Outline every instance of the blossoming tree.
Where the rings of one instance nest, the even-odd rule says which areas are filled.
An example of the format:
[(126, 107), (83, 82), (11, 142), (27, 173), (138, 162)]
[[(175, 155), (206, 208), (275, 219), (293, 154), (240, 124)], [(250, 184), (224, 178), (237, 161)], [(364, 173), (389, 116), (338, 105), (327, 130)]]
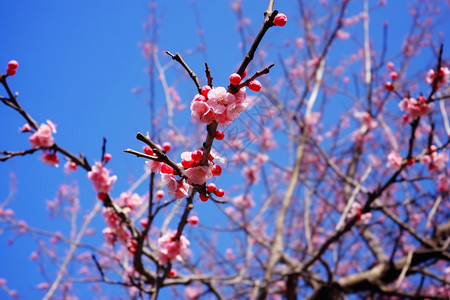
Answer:
[[(237, 17), (243, 57), (224, 82), (216, 82), (208, 64), (193, 67), (185, 55), (159, 50), (157, 34), (152, 31), (141, 45), (148, 67), (150, 86), (150, 127), (137, 132), (138, 147), (123, 144), (124, 156), (145, 165), (145, 170), (124, 192), (113, 188), (121, 179), (121, 175), (111, 170), (114, 160), (104, 138), (99, 161), (74, 153), (58, 142), (56, 119), (39, 124), (14, 91), (14, 78), (20, 74), (19, 61), (10, 60), (0, 78), (4, 90), (0, 97), (1, 102), (23, 118), (19, 135), (30, 142), (28, 149), (1, 151), (0, 159), (6, 166), (21, 156), (40, 156), (44, 164), (63, 167), (66, 172), (85, 173), (96, 193), (95, 206), (86, 211), (93, 199), (80, 200), (77, 184), (61, 184), (55, 199), (46, 203), (49, 214), (69, 221), (69, 231), (44, 230), (16, 215), (9, 197), (0, 204), (0, 221), (12, 247), (19, 236), (33, 238), (38, 246), (30, 251), (30, 259), (39, 265), (42, 281), (29, 284), (42, 291), (44, 299), (75, 299), (85, 287), (102, 296), (115, 297), (106, 287), (114, 288), (122, 297), (137, 299), (177, 297), (188, 299), (300, 299), (340, 299), (350, 295), (360, 298), (383, 297), (446, 299), (450, 296), (450, 218), (448, 153), (450, 130), (446, 100), (450, 97), (450, 73), (437, 21), (448, 22), (439, 8), (450, 10), (442, 1), (411, 1), (411, 28), (398, 52), (387, 52), (389, 24), (382, 25), (380, 41), (372, 39), (369, 23), (371, 15), (384, 8), (386, 1), (292, 1), (290, 9), (280, 13), (274, 0), (269, 0), (258, 33), (253, 34), (242, 1), (232, 2), (232, 9)], [(0, 273), (0, 287), (14, 299), (27, 291), (17, 292), (5, 273)], [(283, 32), (289, 25), (296, 29), (283, 45), (271, 43), (272, 31)], [(148, 28), (157, 26), (158, 1), (151, 1)], [(191, 84), (192, 95), (181, 95), (177, 90), (176, 80)], [(153, 93), (156, 82), (161, 83), (164, 94), (161, 101)], [(169, 68), (178, 75), (172, 84), (166, 77)], [(181, 125), (174, 117), (189, 116), (188, 125)], [(197, 50), (201, 53), (206, 51), (202, 41)], [(193, 0), (194, 12), (201, 12)], [(94, 233), (94, 224), (102, 228)], [(162, 58), (170, 62), (161, 66)], [(199, 30), (201, 42), (204, 30)]]

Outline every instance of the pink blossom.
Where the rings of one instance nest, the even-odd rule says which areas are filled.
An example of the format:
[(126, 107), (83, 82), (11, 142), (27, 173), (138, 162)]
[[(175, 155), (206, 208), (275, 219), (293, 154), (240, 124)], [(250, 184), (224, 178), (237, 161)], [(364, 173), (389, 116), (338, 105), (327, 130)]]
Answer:
[(155, 173), (160, 172), (161, 166), (162, 164), (163, 163), (155, 160), (148, 160), (150, 161), (146, 161), (146, 166), (149, 168), (151, 172)]
[(116, 200), (118, 205), (123, 208), (128, 208), (132, 210), (137, 208), (141, 206), (142, 205), (144, 201), (142, 197), (140, 197), (137, 193), (133, 193), (131, 196), (129, 193), (122, 192), (124, 193), (121, 193), (120, 198)]
[(5, 216), (13, 218), (15, 215), (15, 214), (13, 210), (8, 208), (9, 209), (4, 210), (4, 214)]
[(377, 124), (377, 122), (372, 118), (368, 112), (355, 112), (354, 115), (354, 117), (364, 124), (367, 128), (372, 129), (376, 128)]
[(225, 255), (228, 260), (231, 261), (235, 260), (235, 256), (233, 250), (231, 248), (227, 248), (225, 252)]
[(236, 100), (237, 103), (244, 103), (246, 99), (246, 88), (244, 87), (242, 87), (238, 92), (234, 94), (234, 96)]
[[(240, 115), (243, 111), (245, 111), (248, 105), (248, 103), (233, 103), (229, 105), (228, 106), (226, 112), (226, 117), (230, 120), (236, 120)], [(224, 123), (226, 122), (221, 122)]]
[(32, 127), (27, 123), (21, 128), (20, 127), (21, 132), (29, 132), (33, 131)]
[(41, 159), (43, 162), (43, 163), (56, 167), (60, 166), (59, 165), (59, 159), (57, 155), (54, 151), (46, 151), (49, 149), (45, 150), (44, 150), (42, 154)]
[(197, 101), (193, 100), (191, 104), (191, 115), (194, 120), (203, 123), (209, 124), (214, 118), (214, 112), (207, 103), (201, 101)]
[(167, 174), (161, 173), (161, 180), (165, 187), (168, 189), (169, 195), (176, 199), (180, 199), (185, 197), (189, 195), (190, 192), (192, 187), (183, 179), (177, 180), (173, 174)]
[(250, 166), (246, 166), (243, 168), (241, 173), (242, 173), (246, 180), (249, 184), (256, 184), (259, 180), (259, 172), (260, 170), (258, 166), (256, 165), (252, 165)]
[(47, 148), (52, 146), (54, 143), (54, 139), (52, 135), (54, 133), (56, 133), (56, 128), (54, 124), (49, 120), (47, 120), (47, 124), (41, 124), (37, 131), (31, 136), (29, 138), (30, 143), (32, 147), (32, 148), (36, 149), (37, 148), (43, 147)]
[(202, 292), (201, 288), (197, 287), (187, 286), (184, 291), (185, 295), (187, 300), (198, 300)]
[(123, 226), (122, 226), (117, 229), (116, 230), (117, 241), (123, 244), (126, 244), (128, 239), (130, 238), (130, 234), (128, 230)]
[(244, 194), (246, 195), (241, 195), (234, 197), (232, 201), (236, 207), (241, 208), (250, 208), (254, 206), (254, 202), (252, 196), (248, 194)]
[(433, 152), (431, 155), (432, 160), (432, 164), (429, 166), (429, 170), (443, 170), (445, 167), (448, 160), (448, 155), (449, 154), (440, 152), (442, 153)]
[(167, 265), (169, 262), (173, 262), (176, 259), (182, 261), (188, 257), (191, 253), (188, 247), (190, 243), (188, 239), (182, 235), (181, 235), (179, 240), (174, 240), (177, 234), (177, 231), (170, 231), (162, 235), (158, 240), (158, 256), (160, 261), (163, 265)]
[(217, 110), (222, 112), (225, 111), (219, 107), (223, 106), (236, 102), (236, 97), (232, 94), (227, 92), (225, 88), (223, 87), (216, 87), (218, 88), (211, 89), (208, 93), (208, 101), (206, 102), (213, 104), (209, 106), (219, 109)]
[(96, 162), (96, 163), (92, 168), (92, 170), (88, 172), (88, 177), (92, 182), (95, 190), (99, 193), (109, 193), (110, 190), (117, 179), (116, 175), (112, 176), (108, 176), (110, 171), (103, 166), (102, 162)]
[(76, 171), (77, 169), (77, 164), (75, 162), (68, 160), (64, 165), (64, 171), (67, 173), (71, 171)]
[(206, 95), (207, 97), (197, 94), (191, 102), (191, 116), (196, 121), (209, 124), (213, 121), (215, 121), (221, 124), (225, 124), (234, 120), (247, 108), (248, 104), (244, 102), (246, 99), (246, 88), (242, 88), (234, 95), (226, 91), (225, 87), (218, 87), (210, 90)]
[(29, 259), (33, 261), (37, 261), (39, 255), (38, 254), (36, 251), (33, 251), (30, 255)]
[(198, 167), (193, 167), (189, 169), (185, 172), (188, 178), (187, 180), (189, 184), (199, 184), (199, 185), (203, 184), (212, 177), (211, 169), (207, 166), (196, 166)]
[(340, 30), (339, 29), (336, 33), (336, 36), (340, 39), (345, 40), (349, 38), (350, 36), (351, 35), (347, 32)]
[(402, 163), (402, 159), (400, 155), (397, 152), (393, 151), (389, 153), (388, 158), (387, 167), (395, 169), (399, 169), (400, 168)]
[(347, 217), (350, 218), (357, 217), (364, 223), (368, 223), (372, 217), (372, 214), (370, 213), (371, 212), (362, 214), (362, 207), (358, 202), (354, 202)]
[(423, 155), (420, 160), (420, 162), (424, 165), (428, 165), (429, 172), (430, 171), (440, 170), (444, 169), (448, 160), (448, 154), (443, 152), (437, 153), (439, 152), (432, 152), (431, 154), (427, 155)]
[(121, 226), (121, 222), (120, 218), (112, 208), (105, 208), (107, 207), (103, 208), (103, 213), (102, 213), (105, 220), (106, 225), (112, 229), (115, 229)]
[(81, 275), (85, 275), (85, 276), (89, 274), (89, 268), (85, 265), (81, 267), (77, 273), (77, 274)]
[(113, 246), (116, 240), (115, 233), (114, 235), (114, 230), (108, 227), (107, 227), (102, 231), (105, 237), (105, 241), (107, 245), (112, 246)]
[(438, 183), (438, 189), (441, 191), (448, 191), (450, 188), (450, 179), (447, 175), (443, 174), (440, 174), (437, 179)]
[(37, 286), (37, 289), (45, 290), (49, 288), (49, 283), (45, 282), (41, 282), (43, 283), (39, 283)]
[[(430, 69), (427, 74), (425, 80), (426, 78), (426, 82), (432, 86), (434, 85), (432, 84), (436, 84), (436, 89), (440, 89), (442, 87), (446, 85), (450, 82), (450, 72), (448, 68), (446, 67), (441, 67), (438, 75), (437, 77), (436, 70), (434, 69)], [(436, 82), (436, 83), (433, 82), (437, 81)]]
[(421, 117), (426, 115), (432, 111), (434, 107), (433, 103), (427, 103), (425, 98), (421, 95), (417, 101), (415, 98), (409, 97), (410, 98), (406, 97), (399, 103), (399, 106), (400, 110), (405, 111), (413, 118), (417, 117)]

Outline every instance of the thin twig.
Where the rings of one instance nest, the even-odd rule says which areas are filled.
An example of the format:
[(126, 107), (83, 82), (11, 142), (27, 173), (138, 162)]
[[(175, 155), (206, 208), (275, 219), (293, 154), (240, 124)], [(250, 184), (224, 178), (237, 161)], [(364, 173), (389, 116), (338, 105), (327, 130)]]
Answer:
[(201, 94), (201, 86), (199, 80), (197, 76), (189, 67), (179, 54), (180, 53), (177, 53), (174, 55), (168, 51), (165, 53), (172, 57), (171, 58), (179, 63), (188, 73), (191, 78), (194, 82), (197, 88), (199, 94)]

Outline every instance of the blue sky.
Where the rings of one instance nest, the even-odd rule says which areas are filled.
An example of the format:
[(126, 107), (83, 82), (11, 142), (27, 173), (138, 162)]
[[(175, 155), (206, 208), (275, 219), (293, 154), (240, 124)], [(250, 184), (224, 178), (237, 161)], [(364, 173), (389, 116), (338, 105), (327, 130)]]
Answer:
[[(0, 70), (11, 58), (19, 61), (18, 74), (8, 79), (11, 89), (19, 92), (18, 100), (39, 124), (49, 119), (56, 123), (58, 132), (55, 137), (58, 144), (74, 153), (84, 152), (91, 164), (100, 158), (102, 137), (108, 138), (107, 149), (114, 156), (109, 166), (120, 177), (112, 194), (128, 189), (129, 178), (141, 176), (144, 162), (122, 152), (126, 147), (140, 149), (141, 145), (135, 138), (136, 131), (145, 132), (149, 127), (149, 108), (146, 103), (147, 93), (136, 95), (130, 91), (137, 87), (148, 88), (148, 78), (145, 72), (146, 63), (137, 44), (145, 40), (146, 34), (143, 24), (149, 15), (149, 3), (145, 1), (104, 0), (98, 1), (81, 0), (77, 1), (0, 1), (0, 13), (2, 21), (0, 28)], [(206, 39), (206, 51), (187, 56), (188, 50), (197, 48), (199, 41), (197, 20), (191, 1), (166, 2), (158, 0), (158, 38), (160, 50), (182, 53), (190, 66), (199, 76), (202, 84), (206, 84), (203, 74), (203, 63), (207, 60), (217, 84), (225, 86), (229, 75), (242, 59), (241, 51), (237, 46), (240, 40), (236, 30), (236, 19), (228, 1), (215, 1), (199, 0), (197, 4)], [(15, 158), (0, 164), (0, 203), (8, 196), (11, 173), (16, 175), (17, 191), (10, 205), (15, 211), (18, 219), (23, 219), (33, 226), (53, 229), (55, 223), (48, 222), (45, 207), (45, 200), (54, 198), (58, 185), (78, 180), (80, 185), (80, 197), (84, 213), (95, 204), (95, 194), (82, 170), (70, 176), (63, 176), (62, 168), (57, 169), (42, 165), (37, 155)], [(20, 290), (25, 300), (42, 296), (42, 292), (26, 289), (44, 280), (36, 273), (36, 265), (28, 260), (29, 254), (36, 246), (27, 238), (19, 238), (12, 247), (5, 245), (10, 236), (4, 232), (0, 237), (0, 277), (7, 278), (9, 287)], [(380, 26), (385, 19), (390, 19), (389, 50), (393, 52), (401, 46), (401, 38), (411, 24), (402, 21), (407, 18), (406, 1), (390, 1), (386, 10), (376, 11), (372, 23), (375, 42), (381, 40)], [(18, 134), (18, 128), (25, 123), (22, 117), (7, 107), (0, 105), (0, 150), (21, 150), (29, 147), (27, 134)], [(297, 7), (288, 1), (277, 1), (275, 7), (288, 15), (289, 22), (285, 29), (274, 28), (263, 41), (277, 46), (270, 52), (275, 63), (287, 36), (300, 36), (301, 31), (295, 24), (298, 17)], [(168, 74), (169, 84), (177, 82), (182, 101), (189, 104), (195, 92), (195, 86), (173, 67)], [(251, 20), (251, 31), (256, 32), (259, 28), (267, 1), (244, 1), (244, 11)], [(156, 99), (162, 98), (162, 89), (157, 84)], [(169, 62), (169, 58), (161, 54), (159, 58), (162, 64)], [(337, 49), (336, 56), (345, 55), (345, 49)], [(182, 125), (188, 122), (187, 117), (178, 120)], [(355, 5), (352, 9), (356, 11), (360, 9)], [(448, 41), (448, 30), (444, 35)]]

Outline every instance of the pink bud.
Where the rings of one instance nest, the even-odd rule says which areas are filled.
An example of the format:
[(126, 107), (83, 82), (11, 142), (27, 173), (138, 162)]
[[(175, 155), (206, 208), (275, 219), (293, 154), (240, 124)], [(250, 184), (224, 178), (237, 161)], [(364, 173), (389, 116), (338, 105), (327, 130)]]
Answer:
[(174, 174), (175, 172), (175, 170), (170, 166), (164, 163), (161, 166), (161, 173), (168, 174)]
[(187, 221), (190, 225), (194, 225), (194, 226), (198, 224), (199, 220), (198, 216), (191, 216)]
[(255, 91), (253, 92), (258, 92), (260, 91), (262, 87), (261, 83), (257, 80), (252, 80), (249, 84), (248, 86), (250, 90)]
[(17, 61), (16, 60), (12, 60), (8, 62), (7, 69), (11, 69), (13, 70), (17, 69), (18, 65), (19, 65)]
[(404, 122), (408, 122), (409, 120), (409, 115), (408, 114), (404, 114), (402, 117), (402, 118)]
[(163, 149), (165, 152), (169, 152), (171, 149), (171, 144), (168, 142), (167, 142), (163, 144)]
[(68, 168), (74, 171), (77, 170), (77, 164), (75, 162), (71, 161), (70, 163), (69, 161)]
[(41, 282), (43, 283), (39, 283), (37, 286), (37, 289), (44, 290), (48, 289), (49, 288), (49, 284), (46, 282)]
[(156, 196), (158, 200), (161, 200), (164, 196), (165, 194), (163, 190), (159, 190), (156, 192)]
[(200, 195), (200, 199), (202, 202), (206, 202), (209, 198), (206, 194), (201, 193)]
[(224, 190), (219, 188), (220, 189), (216, 189), (214, 192), (214, 194), (218, 197), (223, 197), (225, 193)]
[(394, 80), (398, 78), (398, 74), (397, 73), (393, 71), (393, 72), (390, 73), (390, 76), (392, 80)]
[(188, 169), (194, 166), (195, 165), (195, 161), (193, 160), (184, 160), (184, 158), (181, 162), (182, 166), (186, 169)]
[(216, 133), (215, 138), (218, 140), (223, 140), (225, 136), (225, 133), (223, 131), (217, 130)]
[(285, 14), (279, 13), (278, 13), (275, 18), (273, 22), (274, 25), (277, 26), (284, 27), (287, 22), (287, 18)]
[(207, 85), (206, 85), (202, 87), (201, 91), (201, 95), (203, 95), (206, 99), (209, 97), (207, 96), (209, 92), (211, 89), (211, 87)]
[(385, 89), (389, 91), (393, 91), (394, 89), (394, 84), (393, 86), (392, 82), (389, 81), (385, 83)]
[(154, 154), (153, 150), (147, 145), (143, 147), (143, 150), (145, 154), (153, 156)]
[(220, 176), (222, 172), (222, 168), (218, 165), (213, 165), (211, 169), (211, 171), (214, 177), (215, 176)]
[(206, 187), (206, 188), (208, 192), (213, 193), (216, 189), (216, 185), (213, 183), (209, 183)]
[(145, 218), (141, 218), (139, 222), (142, 227), (143, 227), (147, 226), (148, 222), (149, 221)]
[(197, 151), (193, 151), (191, 155), (192, 159), (195, 161), (199, 161), (203, 158), (202, 157), (203, 154), (201, 150), (195, 150)]
[(14, 69), (9, 69), (8, 67), (7, 71), (7, 75), (12, 76), (16, 74), (16, 70)]
[(201, 95), (198, 95), (198, 94), (194, 97), (194, 101), (206, 102), (207, 100), (205, 96)]
[(176, 270), (172, 269), (171, 269), (169, 273), (169, 277), (173, 277), (177, 276), (177, 274)]
[(241, 76), (239, 74), (235, 73), (234, 73), (230, 75), (229, 79), (230, 83), (234, 85), (238, 85), (239, 84), (241, 80)]
[(107, 153), (105, 153), (103, 159), (106, 163), (107, 162), (111, 160), (112, 156), (111, 154)]

